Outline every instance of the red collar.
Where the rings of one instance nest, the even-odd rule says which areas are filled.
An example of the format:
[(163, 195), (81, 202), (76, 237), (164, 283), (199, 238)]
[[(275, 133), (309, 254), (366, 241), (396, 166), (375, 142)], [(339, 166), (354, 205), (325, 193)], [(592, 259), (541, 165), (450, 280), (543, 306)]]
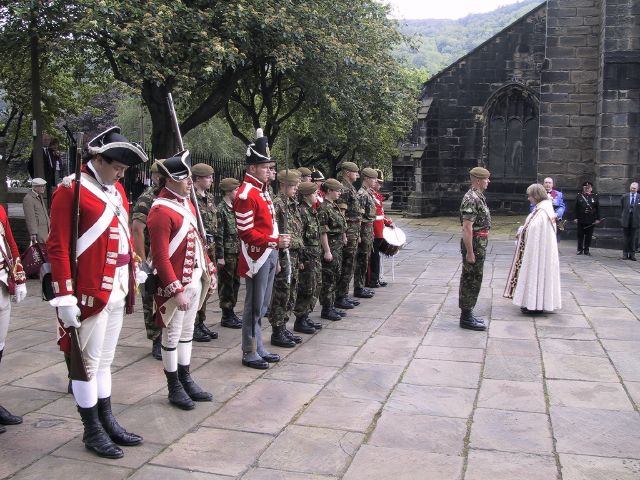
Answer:
[(262, 191), (266, 191), (267, 189), (267, 184), (260, 181), (258, 179), (247, 173), (245, 173), (244, 180), (244, 182), (248, 183), (254, 186)]

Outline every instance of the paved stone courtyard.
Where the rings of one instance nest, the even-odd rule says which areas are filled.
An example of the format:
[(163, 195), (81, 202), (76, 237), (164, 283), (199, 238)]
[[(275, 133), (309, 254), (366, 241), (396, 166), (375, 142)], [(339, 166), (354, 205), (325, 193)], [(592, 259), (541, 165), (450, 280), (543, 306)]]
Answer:
[[(115, 362), (113, 402), (122, 425), (146, 438), (142, 447), (126, 448), (123, 460), (103, 460), (85, 451), (81, 441), (81, 424), (71, 396), (66, 394), (66, 371), (54, 340), (52, 310), (35, 295), (37, 286), (31, 282), (29, 299), (15, 307), (0, 374), (0, 403), (24, 417), (24, 423), (0, 435), (0, 478), (31, 479), (173, 479), (314, 480), (342, 478), (346, 480), (513, 480), (623, 480), (640, 479), (640, 264), (619, 260), (620, 252), (592, 249), (593, 257), (576, 257), (573, 242), (561, 242), (563, 308), (559, 313), (527, 317), (501, 295), (514, 247), (511, 237), (519, 218), (497, 218), (477, 312), (490, 319), (488, 332), (463, 331), (458, 326), (459, 227), (453, 219), (396, 220), (410, 237), (407, 247), (396, 257), (394, 281), (389, 260), (384, 263), (390, 284), (338, 322), (324, 322), (325, 328), (294, 349), (273, 348), (284, 360), (266, 372), (240, 366), (239, 331), (215, 327), (221, 338), (194, 346), (192, 370), (196, 380), (214, 394), (214, 403), (199, 403), (194, 411), (184, 412), (169, 406), (161, 363), (150, 357), (150, 342), (145, 339), (141, 312), (126, 318)], [(220, 309), (211, 303), (208, 324), (219, 321)]]

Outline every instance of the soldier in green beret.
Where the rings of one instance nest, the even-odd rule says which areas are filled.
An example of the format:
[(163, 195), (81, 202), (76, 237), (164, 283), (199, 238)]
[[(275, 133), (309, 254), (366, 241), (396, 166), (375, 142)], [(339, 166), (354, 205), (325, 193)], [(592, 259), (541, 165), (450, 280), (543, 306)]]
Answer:
[(321, 263), (320, 229), (317, 211), (315, 207), (317, 200), (316, 192), (318, 187), (312, 182), (305, 182), (300, 184), (298, 189), (302, 199), (298, 208), (302, 226), (301, 237), (304, 245), (300, 254), (298, 289), (294, 312), (296, 319), (294, 326), (295, 331), (303, 333), (312, 333), (322, 328), (322, 324), (310, 320), (309, 315), (313, 310), (317, 301), (317, 286), (321, 279)]
[[(211, 259), (215, 254), (215, 247), (214, 236), (217, 229), (217, 219), (215, 201), (213, 194), (209, 191), (213, 181), (213, 175), (214, 171), (212, 167), (203, 163), (198, 163), (191, 167), (192, 176), (200, 213), (206, 233), (206, 241), (208, 248), (208, 254)], [(210, 294), (209, 292), (196, 316), (194, 329), (193, 340), (197, 342), (208, 342), (212, 339), (218, 338), (217, 332), (211, 330), (205, 325), (206, 317), (206, 308)]]
[(459, 288), (460, 328), (481, 331), (486, 329), (484, 321), (473, 314), (482, 283), (483, 271), (489, 232), (491, 225), (491, 218), (484, 193), (490, 182), (490, 172), (483, 167), (476, 167), (470, 170), (470, 177), (471, 187), (463, 197), (460, 208), (460, 219), (462, 227), (461, 251), (463, 265)]
[(233, 312), (237, 302), (240, 285), (240, 278), (237, 271), (237, 264), (240, 251), (240, 245), (233, 206), (233, 201), (240, 184), (236, 178), (224, 178), (220, 183), (220, 189), (224, 195), (222, 200), (217, 207), (217, 228), (214, 234), (215, 246), (215, 254), (218, 271), (218, 283), (217, 287), (219, 302), (222, 312), (221, 326), (234, 329), (240, 329), (243, 321)]
[[(132, 237), (136, 253), (143, 261), (139, 264), (145, 268), (147, 256), (149, 252), (150, 242), (146, 222), (149, 211), (155, 199), (160, 177), (158, 170), (158, 163), (164, 160), (156, 160), (151, 167), (151, 185), (137, 200), (132, 212)], [(154, 292), (150, 289), (143, 288), (141, 292), (143, 307), (143, 314), (147, 338), (152, 341), (152, 357), (158, 360), (162, 360), (161, 351), (161, 330), (155, 323), (153, 316), (153, 298)], [(149, 268), (147, 273), (151, 273), (151, 269)]]
[(307, 182), (311, 181), (312, 170), (306, 167), (300, 167), (296, 170), (300, 173), (300, 179), (301, 183)]
[(373, 249), (373, 223), (376, 218), (376, 204), (371, 190), (377, 183), (378, 174), (376, 170), (371, 168), (364, 168), (362, 171), (363, 178), (361, 187), (358, 192), (358, 197), (360, 202), (362, 213), (360, 232), (360, 240), (358, 246), (355, 266), (354, 279), (354, 296), (360, 298), (372, 298), (375, 292), (365, 287), (367, 276), (370, 256)]
[(290, 244), (288, 249), (279, 250), (280, 271), (275, 275), (269, 312), (269, 320), (272, 326), (271, 345), (287, 348), (291, 348), (302, 341), (301, 337), (294, 334), (287, 329), (286, 325), (289, 319), (289, 314), (295, 305), (297, 289), (299, 254), (302, 247), (301, 231), (302, 227), (296, 198), (300, 181), (300, 173), (296, 170), (282, 170), (278, 173), (279, 191), (273, 202), (279, 232), (290, 235)]
[(361, 207), (357, 192), (353, 184), (359, 177), (359, 168), (354, 162), (343, 162), (340, 167), (340, 176), (342, 180), (342, 194), (340, 198), (337, 202), (338, 207), (343, 211), (347, 224), (347, 228), (346, 232), (347, 240), (346, 244), (343, 246), (341, 275), (336, 286), (336, 297), (335, 306), (342, 309), (351, 309), (360, 304), (358, 301), (349, 297), (348, 294), (349, 286), (354, 273), (354, 267), (357, 249), (360, 237), (360, 227), (362, 215)]

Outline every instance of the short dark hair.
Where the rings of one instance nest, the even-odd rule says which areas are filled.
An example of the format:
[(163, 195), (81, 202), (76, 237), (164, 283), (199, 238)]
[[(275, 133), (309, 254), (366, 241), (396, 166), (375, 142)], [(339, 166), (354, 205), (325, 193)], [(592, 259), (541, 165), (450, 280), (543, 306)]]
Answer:
[(589, 186), (593, 187), (593, 183), (589, 181), (585, 181), (582, 185), (583, 187), (585, 186)]

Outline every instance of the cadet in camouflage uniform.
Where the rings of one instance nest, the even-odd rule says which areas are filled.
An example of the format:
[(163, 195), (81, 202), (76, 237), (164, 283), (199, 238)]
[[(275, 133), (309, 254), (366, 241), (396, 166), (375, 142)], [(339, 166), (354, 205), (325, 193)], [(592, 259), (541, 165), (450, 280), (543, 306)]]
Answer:
[(336, 288), (336, 297), (335, 306), (339, 308), (350, 309), (359, 304), (359, 302), (348, 297), (349, 285), (354, 273), (354, 265), (359, 241), (362, 213), (360, 203), (353, 183), (359, 178), (359, 169), (355, 163), (351, 162), (342, 162), (340, 175), (341, 173), (343, 189), (341, 198), (337, 203), (339, 207), (344, 213), (347, 224), (347, 232), (346, 230), (347, 242), (343, 247), (341, 275)]
[(283, 170), (278, 173), (279, 191), (273, 201), (276, 222), (280, 233), (290, 234), (290, 244), (288, 249), (279, 250), (279, 256), (280, 271), (275, 275), (269, 312), (269, 320), (272, 327), (271, 344), (287, 348), (291, 348), (302, 341), (301, 337), (295, 335), (286, 328), (286, 324), (289, 318), (289, 314), (295, 304), (297, 290), (299, 253), (302, 246), (301, 231), (301, 221), (298, 212), (296, 197), (300, 180), (300, 173), (293, 169), (288, 171)]
[(373, 223), (376, 218), (376, 206), (374, 197), (370, 189), (377, 184), (377, 171), (371, 168), (365, 168), (361, 171), (363, 176), (362, 185), (358, 192), (358, 196), (362, 210), (362, 214), (360, 234), (360, 241), (358, 245), (354, 276), (354, 296), (360, 298), (370, 298), (374, 296), (374, 291), (366, 288), (369, 261), (373, 248)]
[(300, 167), (296, 170), (300, 173), (300, 181), (301, 183), (308, 182), (312, 181), (311, 178), (313, 171), (306, 167)]
[(342, 212), (337, 204), (342, 192), (342, 184), (335, 179), (328, 179), (322, 184), (321, 189), (324, 193), (324, 200), (318, 210), (318, 214), (321, 237), (321, 244), (323, 252), (322, 263), (322, 278), (320, 294), (320, 302), (322, 306), (321, 318), (335, 321), (340, 320), (342, 316), (335, 310), (336, 286), (341, 274), (343, 245), (347, 242), (346, 231), (346, 221)]
[[(199, 163), (191, 167), (193, 183), (200, 213), (206, 234), (206, 240), (209, 258), (214, 258), (215, 254), (215, 247), (214, 236), (217, 229), (217, 219), (214, 195), (208, 192), (213, 182), (213, 168), (207, 164)], [(193, 340), (197, 342), (208, 342), (212, 339), (218, 338), (217, 332), (211, 330), (205, 325), (206, 317), (206, 306), (211, 292), (208, 292), (204, 302), (195, 317), (195, 323), (193, 336)]]
[[(132, 212), (132, 236), (136, 253), (142, 260), (146, 260), (147, 256), (149, 252), (150, 242), (146, 225), (147, 216), (152, 204), (156, 197), (155, 190), (158, 186), (160, 175), (158, 172), (158, 163), (163, 160), (157, 160), (151, 167), (151, 179), (152, 185), (138, 198)], [(152, 341), (152, 355), (156, 360), (161, 360), (161, 329), (156, 326), (153, 316), (153, 296), (154, 292), (146, 289), (142, 289), (143, 314), (147, 338)]]
[(240, 252), (240, 242), (237, 230), (235, 216), (232, 205), (240, 182), (234, 178), (225, 178), (220, 183), (220, 188), (224, 195), (223, 199), (217, 206), (217, 229), (214, 234), (215, 240), (215, 256), (218, 267), (218, 283), (217, 288), (220, 306), (222, 310), (221, 326), (229, 328), (238, 329), (242, 328), (242, 320), (233, 312), (237, 302), (240, 285), (240, 278), (237, 271), (237, 265)]
[(317, 211), (314, 207), (317, 200), (316, 194), (317, 186), (311, 182), (300, 183), (298, 190), (303, 199), (299, 206), (300, 217), (302, 222), (302, 229), (301, 236), (304, 244), (300, 256), (300, 267), (297, 297), (294, 312), (296, 319), (294, 331), (305, 333), (312, 333), (322, 328), (322, 324), (310, 320), (309, 315), (313, 309), (317, 300), (316, 294), (317, 290), (317, 285), (321, 280), (321, 261), (320, 228)]
[(491, 218), (484, 193), (489, 183), (490, 172), (482, 167), (475, 167), (470, 172), (471, 187), (462, 200), (460, 208), (460, 219), (462, 226), (461, 252), (463, 265), (460, 282), (459, 297), (459, 306), (461, 310), (460, 323), (461, 328), (481, 331), (487, 329), (483, 320), (474, 316), (473, 312), (481, 287), (483, 275), (483, 268), (488, 240), (489, 230), (491, 226)]

